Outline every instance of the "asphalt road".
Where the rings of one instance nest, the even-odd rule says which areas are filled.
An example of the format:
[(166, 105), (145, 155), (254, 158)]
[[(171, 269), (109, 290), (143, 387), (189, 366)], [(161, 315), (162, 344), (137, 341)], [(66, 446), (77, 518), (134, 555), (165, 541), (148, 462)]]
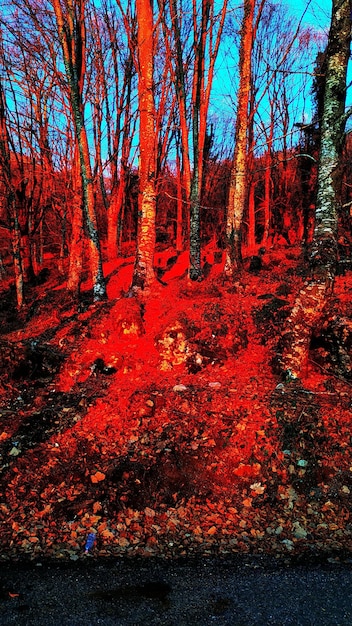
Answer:
[(0, 624), (22, 626), (93, 626), (97, 625), (140, 626), (335, 626), (352, 626), (352, 566), (348, 564), (287, 565), (274, 559), (255, 557), (206, 558), (194, 560), (170, 561), (154, 559), (119, 559), (101, 561), (85, 556), (80, 562), (69, 563), (9, 564), (0, 565)]

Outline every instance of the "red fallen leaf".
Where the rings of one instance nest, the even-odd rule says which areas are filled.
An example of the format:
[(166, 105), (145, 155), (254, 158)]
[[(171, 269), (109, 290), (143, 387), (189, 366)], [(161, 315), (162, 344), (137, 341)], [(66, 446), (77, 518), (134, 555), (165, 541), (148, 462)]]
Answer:
[(43, 518), (43, 517), (51, 512), (51, 505), (49, 504), (47, 505), (46, 505), (44, 509), (40, 511), (37, 511), (35, 515), (38, 518)]
[(105, 474), (102, 472), (98, 471), (94, 474), (93, 474), (90, 476), (92, 484), (93, 483), (97, 483), (103, 481), (105, 478)]
[(255, 463), (251, 465), (247, 464), (240, 463), (238, 467), (234, 468), (233, 472), (236, 476), (245, 477), (250, 477), (255, 476), (259, 474), (261, 469), (261, 465), (259, 463)]

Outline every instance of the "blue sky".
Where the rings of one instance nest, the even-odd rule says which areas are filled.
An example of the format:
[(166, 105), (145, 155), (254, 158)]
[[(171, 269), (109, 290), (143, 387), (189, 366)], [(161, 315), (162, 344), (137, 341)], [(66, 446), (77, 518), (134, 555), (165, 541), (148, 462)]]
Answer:
[[(210, 110), (210, 114), (220, 131), (219, 125), (224, 124), (223, 130), (224, 138), (228, 137), (229, 131), (232, 127), (236, 102), (236, 82), (233, 82), (238, 63), (237, 54), (237, 44), (220, 52), (218, 62), (218, 71), (214, 79), (212, 104)], [(323, 49), (325, 45), (324, 36), (327, 37), (329, 30), (331, 16), (332, 0), (276, 0), (271, 0), (272, 4), (283, 5), (287, 8), (286, 17), (292, 16), (298, 23), (301, 19), (303, 27), (315, 32), (320, 40), (319, 48)], [(298, 86), (296, 99), (293, 103), (296, 109), (291, 112), (292, 121), (310, 121), (311, 114), (310, 93), (310, 84), (307, 84), (302, 92)], [(318, 47), (312, 42), (307, 54), (305, 62), (305, 68), (308, 76), (313, 71)], [(348, 93), (347, 102), (351, 105), (352, 94)], [(301, 105), (301, 110), (296, 105), (299, 101)], [(241, 7), (235, 1), (233, 6)], [(239, 20), (242, 12), (237, 12)]]
[(332, 2), (331, 0), (295, 0), (291, 2), (288, 0), (287, 5), (289, 11), (299, 19), (306, 10), (303, 21), (307, 25), (313, 26), (315, 28), (325, 30), (329, 28), (331, 12)]

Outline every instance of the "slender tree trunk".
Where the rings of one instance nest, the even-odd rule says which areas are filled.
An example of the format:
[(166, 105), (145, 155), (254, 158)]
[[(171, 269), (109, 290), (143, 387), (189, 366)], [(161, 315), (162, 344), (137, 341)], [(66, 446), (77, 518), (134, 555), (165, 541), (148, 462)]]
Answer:
[[(205, 53), (208, 23), (210, 11), (210, 0), (202, 0), (202, 9), (200, 33), (194, 25), (195, 42), (194, 46), (195, 50), (195, 66), (193, 84), (192, 105), (193, 103), (192, 127), (193, 149), (193, 173), (191, 182), (190, 203), (190, 259), (189, 276), (191, 280), (200, 280), (202, 276), (201, 257), (200, 209), (204, 146), (206, 122), (202, 108), (202, 97), (204, 97), (205, 65)], [(194, 11), (194, 20), (196, 15)]]
[(125, 189), (125, 180), (122, 172), (120, 172), (120, 178), (117, 191), (115, 191), (111, 200), (108, 212), (108, 258), (111, 260), (116, 258), (118, 246), (118, 227), (119, 221)]
[(191, 172), (189, 148), (189, 130), (187, 120), (186, 89), (181, 34), (178, 15), (178, 9), (176, 0), (169, 0), (170, 12), (172, 23), (172, 27), (175, 45), (175, 75), (174, 79), (179, 112), (180, 122), (181, 151), (184, 188), (187, 201), (189, 200), (191, 191)]
[(256, 223), (255, 200), (255, 195), (256, 181), (252, 178), (249, 191), (248, 198), (248, 229), (247, 242), (248, 251), (252, 254), (254, 253), (256, 246), (256, 235), (255, 237), (256, 229)]
[(264, 200), (263, 204), (264, 212), (264, 227), (262, 241), (262, 245), (266, 245), (269, 236), (271, 220), (271, 198), (272, 180), (271, 176), (272, 168), (272, 155), (271, 144), (269, 142), (265, 159), (264, 191)]
[(22, 308), (24, 301), (24, 278), (21, 254), (21, 238), (16, 203), (14, 194), (11, 190), (8, 196), (8, 204), (11, 216), (11, 228), (10, 226), (14, 266), (15, 281), (17, 305), (18, 309)]
[(122, 149), (122, 155), (119, 173), (118, 177), (117, 167), (113, 174), (113, 186), (111, 202), (108, 212), (108, 259), (115, 259), (121, 246), (120, 237), (119, 237), (121, 229), (119, 227), (123, 220), (123, 214), (126, 191), (128, 171), (128, 160), (131, 148), (130, 123), (130, 90), (127, 90), (128, 104), (128, 114), (127, 112), (128, 122), (124, 125), (121, 151)]
[(155, 228), (156, 204), (156, 148), (155, 125), (155, 111), (153, 87), (154, 83), (153, 77), (154, 61), (154, 34), (153, 9), (151, 0), (136, 0), (137, 21), (138, 25), (137, 32), (138, 64), (138, 87), (140, 147), (139, 174), (139, 191), (138, 212), (139, 216), (136, 259), (132, 281), (132, 290), (136, 293), (143, 291), (148, 292), (155, 279), (153, 265), (156, 233)]
[(224, 269), (225, 274), (229, 276), (242, 264), (241, 239), (241, 233), (242, 221), (247, 194), (248, 134), (248, 113), (250, 98), (251, 80), (252, 76), (251, 65), (253, 42), (253, 28), (255, 4), (255, 0), (245, 0), (241, 34), (241, 43), (239, 67), (240, 81), (238, 95), (235, 136), (235, 150), (230, 184), (227, 217), (226, 235), (227, 239), (226, 258)]
[(67, 209), (66, 204), (63, 208), (63, 213), (61, 225), (60, 230), (60, 244), (59, 263), (58, 268), (61, 275), (64, 276), (65, 274), (65, 260), (68, 256), (67, 251), (68, 246), (67, 245)]
[(310, 343), (313, 329), (319, 327), (324, 310), (333, 291), (337, 257), (337, 213), (340, 183), (339, 162), (343, 145), (346, 118), (345, 110), (347, 65), (350, 53), (351, 27), (351, 9), (350, 0), (333, 0), (332, 16), (326, 58), (326, 68), (324, 102), (322, 120), (320, 154), (318, 170), (317, 193), (315, 225), (310, 259), (311, 275), (300, 292), (286, 326), (282, 359), (283, 368), (288, 378), (296, 378), (301, 376), (307, 363)]
[(29, 234), (27, 228), (26, 231), (21, 233), (20, 242), (21, 251), (22, 267), (24, 279), (25, 282), (32, 282), (35, 274), (32, 262), (32, 257), (30, 239)]
[(176, 159), (176, 170), (177, 182), (176, 180), (177, 188), (177, 207), (176, 230), (176, 250), (179, 254), (183, 249), (183, 198), (182, 194), (181, 173), (181, 169), (180, 156), (177, 148)]

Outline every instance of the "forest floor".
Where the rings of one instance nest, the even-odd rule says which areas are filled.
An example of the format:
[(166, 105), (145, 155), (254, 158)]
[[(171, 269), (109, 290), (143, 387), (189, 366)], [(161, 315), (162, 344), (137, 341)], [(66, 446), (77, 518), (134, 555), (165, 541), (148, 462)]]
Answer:
[[(79, 308), (70, 301), (52, 265), (43, 284), (27, 290), (27, 305), (20, 317), (16, 312), (12, 292), (3, 291), (0, 318), (0, 521), (0, 560), (49, 557), (75, 560), (98, 556), (155, 556), (170, 557), (248, 553), (305, 558), (324, 554), (330, 559), (349, 559), (352, 546), (351, 374), (348, 345), (343, 356), (338, 346), (334, 353), (331, 320), (341, 319), (352, 325), (352, 273), (337, 277), (325, 330), (313, 339), (304, 379), (285, 383), (275, 366), (282, 328), (305, 276), (299, 247), (282, 247), (266, 252), (261, 271), (250, 273), (247, 264), (236, 280), (227, 283), (209, 251), (205, 281), (192, 283), (186, 278), (187, 255), (180, 255), (173, 266), (173, 250), (161, 250), (156, 260), (161, 280), (147, 299), (128, 298), (134, 258), (126, 257), (105, 265), (109, 300), (103, 303), (90, 304), (90, 291), (84, 292)], [(95, 543), (86, 555), (85, 546), (88, 533), (95, 533)]]

